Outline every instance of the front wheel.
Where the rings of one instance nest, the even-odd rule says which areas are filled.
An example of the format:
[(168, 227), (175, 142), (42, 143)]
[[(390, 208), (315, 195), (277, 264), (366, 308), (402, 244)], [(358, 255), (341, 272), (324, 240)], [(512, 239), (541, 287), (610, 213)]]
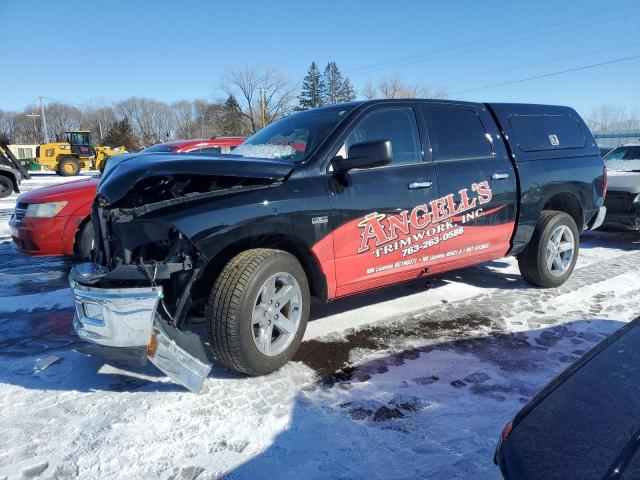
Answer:
[(93, 225), (90, 218), (82, 223), (76, 235), (75, 251), (78, 257), (83, 260), (91, 260), (91, 254), (94, 247), (94, 232)]
[(0, 175), (0, 198), (4, 198), (9, 196), (13, 193), (14, 189), (13, 183), (11, 179), (4, 175)]
[(569, 277), (574, 269), (577, 260), (579, 249), (579, 233), (575, 222), (571, 216), (564, 212), (545, 210), (541, 215), (529, 245), (518, 257), (518, 262), (520, 271), (525, 280), (536, 286), (547, 288), (562, 285)]
[(79, 162), (76, 158), (72, 157), (68, 157), (60, 160), (58, 168), (58, 174), (62, 176), (74, 176), (79, 174), (81, 168)]
[(262, 375), (276, 371), (290, 360), (300, 345), (308, 322), (310, 297), (308, 281), (303, 268), (295, 257), (287, 252), (273, 249), (252, 249), (238, 254), (228, 262), (217, 278), (210, 295), (206, 314), (212, 348), (216, 359), (229, 368), (251, 375)]

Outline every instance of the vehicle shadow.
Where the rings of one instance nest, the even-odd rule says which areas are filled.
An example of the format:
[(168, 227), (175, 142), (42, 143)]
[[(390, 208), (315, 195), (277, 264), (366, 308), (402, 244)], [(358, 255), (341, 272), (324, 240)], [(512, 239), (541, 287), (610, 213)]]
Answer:
[[(0, 311), (0, 364), (6, 363), (5, 375), (0, 371), (0, 382), (5, 376), (14, 378), (27, 388), (41, 389), (91, 391), (100, 390), (112, 391), (131, 390), (182, 390), (182, 388), (170, 382), (150, 364), (145, 367), (91, 357), (73, 351), (88, 345), (75, 335), (72, 326), (74, 312), (72, 308), (50, 308), (40, 307), (32, 310)], [(505, 262), (497, 261), (485, 266), (478, 266), (430, 279), (427, 287), (424, 279), (336, 301), (326, 305), (317, 305), (312, 310), (312, 320), (357, 309), (363, 306), (391, 300), (423, 291), (427, 288), (438, 288), (452, 282), (473, 282), (476, 286), (514, 288), (515, 281), (501, 273), (494, 272), (490, 269), (500, 267)], [(62, 268), (70, 268), (72, 262), (62, 260), (42, 259), (27, 267), (23, 262), (18, 265), (21, 269), (15, 278), (24, 282), (23, 288), (18, 283), (7, 286), (9, 294), (32, 294), (51, 289), (51, 281), (62, 288), (66, 287), (66, 274), (55, 276)], [(213, 365), (211, 377), (222, 379), (244, 378), (240, 374), (230, 371), (217, 363), (209, 355), (209, 360)], [(43, 372), (34, 375), (34, 365), (37, 359), (58, 356), (62, 360)], [(42, 283), (43, 290), (28, 279), (31, 275), (42, 276), (49, 271), (53, 277)], [(207, 342), (205, 325), (194, 325), (189, 328), (195, 331)], [(63, 370), (63, 375), (55, 374)]]
[[(464, 325), (431, 326), (413, 334), (405, 343), (418, 346), (398, 350), (390, 346), (397, 343), (397, 332), (376, 330), (356, 333), (339, 342), (329, 342), (321, 348), (306, 341), (296, 358), (318, 371), (318, 380), (314, 391), (301, 391), (293, 402), (288, 426), (264, 451), (226, 474), (223, 478), (234, 479), (262, 478), (265, 471), (273, 479), (340, 479), (500, 478), (492, 459), (499, 435), (506, 422), (547, 383), (598, 343), (623, 325), (620, 321), (594, 319), (575, 321), (542, 329), (507, 334), (497, 330), (488, 335), (465, 337)], [(385, 355), (370, 355), (374, 360), (345, 367), (338, 364), (345, 356), (339, 354), (331, 366), (326, 365), (323, 358), (330, 357), (335, 347), (341, 352), (361, 352), (361, 348), (389, 350)], [(453, 338), (445, 341), (416, 342), (423, 334), (428, 338)], [(473, 331), (484, 319), (470, 320)]]
[(640, 233), (627, 231), (603, 230), (585, 231), (581, 236), (580, 249), (603, 248), (613, 248), (627, 251), (640, 250)]
[(394, 300), (429, 290), (435, 290), (452, 283), (463, 283), (467, 285), (481, 288), (502, 289), (512, 289), (533, 288), (523, 280), (519, 273), (508, 273), (497, 269), (511, 266), (506, 260), (496, 260), (490, 262), (430, 277), (425, 277), (420, 279), (365, 292), (340, 299), (327, 303), (315, 302), (312, 306), (310, 317), (311, 321), (357, 309), (365, 306), (369, 306)]

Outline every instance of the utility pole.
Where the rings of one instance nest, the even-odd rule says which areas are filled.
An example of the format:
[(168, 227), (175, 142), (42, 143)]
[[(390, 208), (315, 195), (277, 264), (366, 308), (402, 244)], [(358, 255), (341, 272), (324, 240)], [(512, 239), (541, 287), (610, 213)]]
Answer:
[(45, 143), (49, 143), (49, 139), (47, 125), (43, 101), (43, 97), (39, 97), (40, 103), (40, 107), (43, 124), (44, 132), (44, 139)]
[(262, 127), (263, 129), (266, 125), (266, 103), (265, 94), (267, 90), (263, 88), (259, 88), (260, 96), (261, 117), (262, 121)]
[(40, 115), (38, 114), (32, 113), (34, 114), (26, 114), (27, 117), (31, 117), (33, 122), (35, 144), (40, 144), (38, 137), (38, 134), (36, 124), (36, 118), (40, 117)]

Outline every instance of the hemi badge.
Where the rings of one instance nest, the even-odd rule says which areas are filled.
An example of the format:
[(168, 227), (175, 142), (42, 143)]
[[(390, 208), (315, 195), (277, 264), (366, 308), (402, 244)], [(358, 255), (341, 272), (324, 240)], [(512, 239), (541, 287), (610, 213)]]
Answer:
[(312, 217), (312, 225), (323, 224), (329, 223), (328, 222), (328, 216), (321, 216), (319, 217)]

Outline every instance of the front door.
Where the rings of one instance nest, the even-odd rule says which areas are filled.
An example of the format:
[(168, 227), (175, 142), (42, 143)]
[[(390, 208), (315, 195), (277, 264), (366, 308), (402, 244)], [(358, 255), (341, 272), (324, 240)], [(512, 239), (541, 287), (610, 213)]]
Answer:
[(428, 202), (437, 197), (438, 189), (434, 168), (429, 155), (424, 156), (426, 138), (422, 138), (418, 126), (416, 104), (412, 102), (399, 102), (375, 107), (362, 113), (360, 118), (347, 133), (338, 155), (345, 157), (351, 145), (371, 140), (388, 140), (392, 143), (393, 158), (391, 164), (374, 168), (354, 169), (344, 174), (327, 176), (332, 212), (331, 219), (335, 266), (335, 296), (345, 295), (419, 276), (426, 273), (430, 255), (437, 255), (438, 245), (426, 236)]
[(452, 269), (504, 256), (509, 249), (516, 215), (516, 180), (514, 170), (494, 121), (484, 107), (479, 105), (426, 102), (419, 106), (424, 117), (433, 149), (433, 157), (441, 196), (447, 200), (441, 202), (448, 215), (451, 233), (444, 238), (440, 245), (439, 259), (432, 264), (432, 272)]

